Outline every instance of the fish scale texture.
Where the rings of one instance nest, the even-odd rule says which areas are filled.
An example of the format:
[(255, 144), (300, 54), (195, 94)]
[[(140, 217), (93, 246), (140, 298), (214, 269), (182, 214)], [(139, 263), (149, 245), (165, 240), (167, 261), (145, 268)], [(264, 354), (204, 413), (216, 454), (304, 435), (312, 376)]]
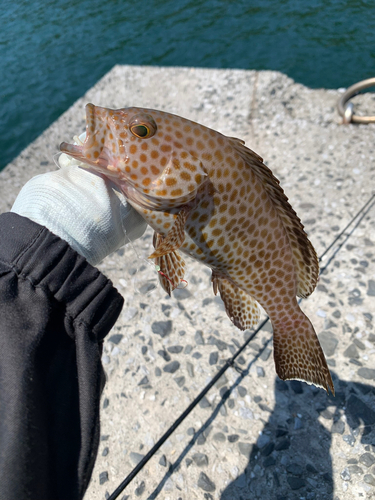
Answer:
[[(300, 221), (270, 169), (264, 165), (260, 157), (245, 146), (242, 140), (227, 137), (216, 131), (182, 117), (153, 109), (135, 108), (111, 109), (86, 104), (86, 137), (83, 145), (61, 144), (62, 151), (110, 178), (124, 193), (131, 204), (161, 238), (157, 238), (158, 245), (148, 258), (156, 258), (179, 251), (209, 266), (212, 270), (229, 317), (236, 326), (243, 330), (252, 326), (259, 319), (255, 308), (249, 305), (253, 299), (260, 303), (271, 319), (274, 329), (276, 371), (282, 379), (299, 379), (334, 391), (331, 377), (318, 339), (312, 325), (303, 314), (295, 298), (296, 294), (307, 297), (315, 287), (318, 274), (317, 257)], [(166, 264), (177, 264), (176, 260), (164, 260), (162, 285), (169, 275), (183, 274)], [(164, 288), (168, 293), (171, 287), (169, 282)]]

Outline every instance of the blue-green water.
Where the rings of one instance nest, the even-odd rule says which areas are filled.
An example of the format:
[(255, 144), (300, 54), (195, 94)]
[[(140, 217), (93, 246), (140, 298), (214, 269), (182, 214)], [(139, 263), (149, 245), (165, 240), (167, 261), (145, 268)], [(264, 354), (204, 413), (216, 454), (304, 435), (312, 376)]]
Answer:
[(115, 64), (167, 65), (278, 70), (307, 86), (332, 88), (345, 87), (362, 79), (375, 76), (375, 1), (369, 0), (142, 0), (1, 0), (0, 16), (0, 170)]

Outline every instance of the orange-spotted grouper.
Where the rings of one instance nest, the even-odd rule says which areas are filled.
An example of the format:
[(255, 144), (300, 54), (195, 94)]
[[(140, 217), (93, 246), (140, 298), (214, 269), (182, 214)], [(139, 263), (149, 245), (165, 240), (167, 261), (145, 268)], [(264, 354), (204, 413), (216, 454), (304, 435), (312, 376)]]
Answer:
[(297, 303), (296, 296), (305, 297), (311, 294), (317, 283), (319, 268), (316, 253), (306, 234), (300, 221), (271, 170), (263, 164), (262, 158), (245, 146), (243, 141), (229, 137), (192, 121), (165, 112), (134, 107), (114, 110), (86, 104), (86, 137), (82, 145), (61, 144), (62, 151), (108, 177), (118, 185), (130, 203), (154, 230), (154, 252), (150, 256), (160, 268), (160, 282), (168, 294), (183, 280), (185, 264), (180, 254), (187, 254), (211, 268), (214, 293), (219, 291), (230, 319), (241, 330), (253, 327), (259, 322), (258, 302), (268, 314), (273, 327), (274, 359), (278, 376), (282, 379), (298, 379), (334, 391), (332, 379), (319, 341), (312, 325)]

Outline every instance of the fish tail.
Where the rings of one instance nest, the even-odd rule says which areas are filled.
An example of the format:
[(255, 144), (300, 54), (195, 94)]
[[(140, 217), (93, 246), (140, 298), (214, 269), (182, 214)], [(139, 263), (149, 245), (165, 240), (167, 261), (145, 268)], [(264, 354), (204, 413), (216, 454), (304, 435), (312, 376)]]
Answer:
[(334, 396), (334, 387), (324, 354), (313, 326), (301, 310), (298, 315), (294, 315), (292, 320), (288, 320), (284, 323), (280, 322), (273, 323), (274, 352), (274, 357), (277, 375), (283, 380), (296, 379), (324, 388), (328, 392), (329, 388)]

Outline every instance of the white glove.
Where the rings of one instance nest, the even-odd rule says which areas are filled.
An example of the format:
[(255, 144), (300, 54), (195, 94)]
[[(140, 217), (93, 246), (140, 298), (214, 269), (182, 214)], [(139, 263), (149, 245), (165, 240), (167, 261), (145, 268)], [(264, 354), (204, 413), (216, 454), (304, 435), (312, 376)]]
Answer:
[(127, 202), (123, 194), (119, 192), (113, 183), (97, 174), (85, 170), (79, 167), (62, 155), (60, 163), (65, 167), (60, 170), (38, 175), (27, 182), (20, 192), (11, 210), (19, 215), (27, 217), (37, 223), (46, 227), (52, 232), (66, 241), (81, 255), (85, 257), (90, 264), (96, 265), (108, 255), (127, 243), (142, 236), (147, 226), (143, 219)]

